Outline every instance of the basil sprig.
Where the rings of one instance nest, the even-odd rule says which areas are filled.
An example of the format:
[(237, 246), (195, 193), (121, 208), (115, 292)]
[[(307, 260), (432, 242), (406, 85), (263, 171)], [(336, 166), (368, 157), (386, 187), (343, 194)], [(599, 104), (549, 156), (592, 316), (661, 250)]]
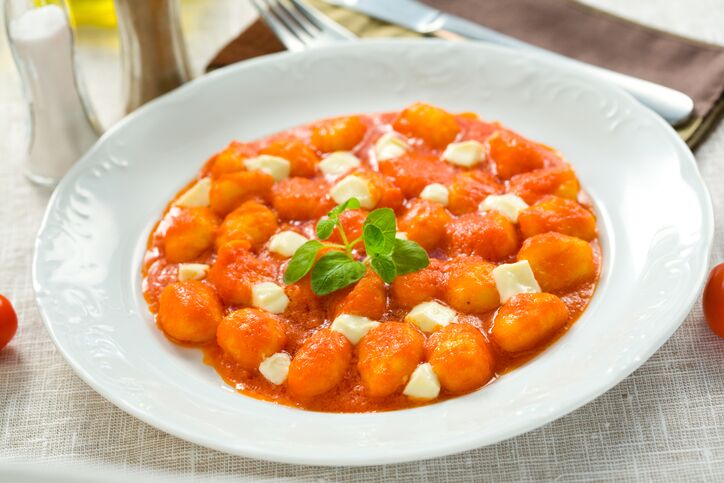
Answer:
[[(391, 283), (397, 276), (418, 271), (428, 266), (429, 260), (426, 252), (422, 247), (413, 241), (397, 239), (395, 235), (397, 231), (394, 211), (388, 208), (380, 208), (369, 213), (363, 225), (362, 236), (354, 240), (348, 239), (340, 220), (340, 216), (346, 209), (357, 209), (361, 206), (356, 198), (351, 198), (330, 211), (327, 217), (319, 221), (316, 228), (317, 237), (324, 241), (311, 240), (302, 245), (294, 254), (284, 274), (284, 282), (288, 284), (298, 281), (311, 271), (311, 285), (314, 292), (319, 295), (326, 295), (359, 281), (365, 275), (367, 264), (387, 283)], [(356, 259), (354, 247), (363, 242), (368, 257), (363, 262)], [(342, 244), (327, 242), (336, 228), (339, 232)], [(323, 247), (328, 249), (323, 255), (318, 256)]]

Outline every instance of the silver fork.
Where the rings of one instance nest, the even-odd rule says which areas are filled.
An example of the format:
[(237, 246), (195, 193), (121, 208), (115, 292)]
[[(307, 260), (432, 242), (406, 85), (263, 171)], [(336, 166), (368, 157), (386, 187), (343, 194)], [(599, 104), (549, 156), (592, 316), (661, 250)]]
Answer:
[(333, 44), (357, 39), (356, 35), (328, 18), (318, 10), (306, 4), (301, 0), (252, 0), (252, 4), (267, 25), (290, 51), (299, 51), (314, 47)]

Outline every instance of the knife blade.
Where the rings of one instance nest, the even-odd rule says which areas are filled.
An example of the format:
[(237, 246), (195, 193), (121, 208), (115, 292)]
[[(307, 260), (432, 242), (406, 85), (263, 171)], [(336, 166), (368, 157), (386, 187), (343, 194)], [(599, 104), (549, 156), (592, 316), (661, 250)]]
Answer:
[(656, 112), (673, 126), (680, 125), (691, 117), (694, 107), (693, 99), (682, 92), (648, 81), (576, 60), (522, 41), (454, 15), (448, 14), (428, 6), (416, 0), (324, 0), (328, 3), (360, 12), (371, 17), (401, 26), (422, 34), (451, 33), (467, 39), (487, 42), (495, 44), (534, 52), (553, 61), (578, 67), (600, 78), (617, 85), (622, 88), (643, 104)]

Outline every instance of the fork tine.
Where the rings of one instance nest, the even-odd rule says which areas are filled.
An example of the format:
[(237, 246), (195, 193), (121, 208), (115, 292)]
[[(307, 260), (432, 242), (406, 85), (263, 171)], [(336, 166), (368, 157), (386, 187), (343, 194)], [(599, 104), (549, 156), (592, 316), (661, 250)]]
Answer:
[(271, 5), (273, 3), (276, 7), (276, 11), (277, 15), (285, 15), (286, 20), (294, 24), (303, 30), (304, 33), (308, 35), (311, 39), (318, 34), (321, 29), (293, 7), (288, 6), (286, 1), (281, 0), (268, 0)]
[(298, 37), (294, 34), (292, 30), (272, 13), (268, 4), (261, 0), (250, 0), (257, 11), (259, 15), (267, 25), (287, 48), (289, 51), (300, 51), (305, 49), (305, 43)]
[(320, 30), (328, 32), (343, 38), (352, 39), (357, 39), (356, 35), (332, 20), (317, 9), (300, 0), (290, 0), (296, 9), (313, 24)]
[(275, 16), (277, 20), (281, 22), (284, 26), (306, 46), (313, 40), (312, 35), (306, 30), (290, 15), (288, 10), (281, 0), (264, 0), (271, 15)]

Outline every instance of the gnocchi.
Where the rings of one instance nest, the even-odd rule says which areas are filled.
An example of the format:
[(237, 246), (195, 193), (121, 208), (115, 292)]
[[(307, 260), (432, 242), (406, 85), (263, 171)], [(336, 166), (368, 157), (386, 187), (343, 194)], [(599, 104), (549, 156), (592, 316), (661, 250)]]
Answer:
[[(203, 349), (205, 361), (239, 392), (259, 399), (309, 410), (336, 412), (386, 411), (430, 404), (480, 389), (545, 349), (580, 317), (594, 293), (602, 261), (595, 212), (575, 173), (560, 152), (470, 112), (456, 113), (420, 101), (398, 112), (341, 116), (290, 129), (258, 140), (234, 141), (209, 158), (194, 179), (170, 201), (151, 234), (142, 267), (144, 293), (159, 328), (171, 341)], [(337, 272), (329, 252), (334, 250), (348, 258), (355, 274)], [(370, 243), (364, 228), (372, 211), (382, 208), (391, 209), (376, 213), (379, 225)], [(325, 277), (347, 281), (331, 292), (318, 289)], [(314, 272), (322, 256), (331, 269)], [(360, 204), (334, 209), (354, 197)]]

